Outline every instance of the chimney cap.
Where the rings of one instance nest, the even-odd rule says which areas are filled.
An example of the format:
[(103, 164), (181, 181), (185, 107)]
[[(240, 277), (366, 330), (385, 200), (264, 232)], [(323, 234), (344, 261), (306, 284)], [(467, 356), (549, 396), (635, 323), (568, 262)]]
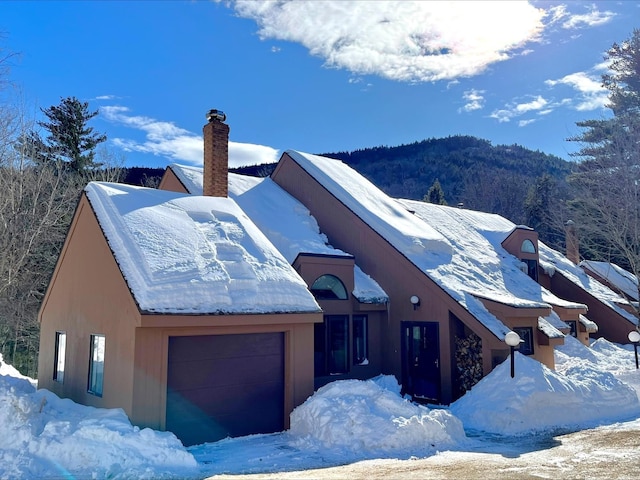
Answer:
[(215, 120), (219, 122), (224, 122), (226, 119), (226, 114), (220, 110), (214, 109), (212, 109), (207, 112), (206, 117), (208, 122), (211, 122)]

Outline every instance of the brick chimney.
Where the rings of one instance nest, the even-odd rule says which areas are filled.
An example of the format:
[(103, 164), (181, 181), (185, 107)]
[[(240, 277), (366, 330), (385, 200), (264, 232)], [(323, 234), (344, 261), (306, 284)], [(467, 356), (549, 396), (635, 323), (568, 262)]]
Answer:
[(203, 127), (204, 149), (203, 190), (203, 195), (207, 196), (228, 197), (228, 154), (229, 126), (223, 122), (226, 120), (226, 116), (222, 111), (211, 109), (207, 114), (208, 123)]
[(574, 222), (572, 220), (568, 220), (565, 225), (565, 233), (566, 253), (566, 257), (573, 263), (577, 265), (580, 261), (579, 248), (579, 241)]

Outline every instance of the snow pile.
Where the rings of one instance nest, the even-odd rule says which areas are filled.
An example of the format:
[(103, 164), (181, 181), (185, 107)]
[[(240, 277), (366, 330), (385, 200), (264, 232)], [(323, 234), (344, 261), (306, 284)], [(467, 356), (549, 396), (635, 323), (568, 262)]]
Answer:
[(341, 449), (353, 452), (384, 453), (411, 450), (422, 452), (454, 446), (466, 438), (461, 422), (446, 410), (432, 410), (404, 399), (400, 395), (400, 389), (394, 377), (383, 376), (368, 381), (352, 380), (336, 381), (321, 388), (303, 404), (292, 411), (290, 435), (294, 437), (292, 444), (298, 448), (315, 449), (319, 446), (331, 449)]
[(123, 479), (133, 478), (148, 479), (184, 477), (187, 472), (197, 473), (197, 462), (172, 433), (133, 427), (121, 409), (99, 409), (79, 405), (67, 399), (61, 399), (47, 390), (36, 391), (28, 379), (10, 376), (4, 373), (8, 370), (3, 365), (0, 377), (0, 478), (40, 478), (49, 476)]
[(506, 435), (522, 435), (534, 432), (564, 428), (576, 428), (594, 425), (600, 422), (626, 419), (640, 414), (640, 402), (633, 388), (615, 377), (612, 373), (600, 369), (588, 360), (577, 361), (565, 367), (563, 374), (553, 371), (537, 361), (515, 352), (515, 378), (511, 378), (509, 360), (502, 363), (461, 398), (451, 406), (451, 412), (463, 421), (465, 428)]
[(26, 376), (21, 374), (15, 367), (4, 362), (2, 354), (0, 354), (0, 375), (8, 376), (28, 380), (35, 387), (37, 384), (37, 382), (30, 378)]
[(291, 414), (291, 431), (267, 435), (254, 435), (184, 448), (173, 434), (132, 427), (122, 410), (85, 407), (59, 398), (46, 390), (36, 391), (31, 381), (0, 361), (0, 478), (169, 478), (200, 478), (223, 473), (230, 474), (299, 471), (372, 459), (425, 457), (444, 450), (468, 452), (481, 442), (482, 446), (505, 456), (505, 447), (519, 440), (504, 441), (482, 433), (466, 437), (462, 428), (502, 435), (520, 435), (566, 428), (577, 429), (640, 416), (640, 375), (636, 369), (632, 345), (620, 346), (599, 338), (590, 349), (568, 335), (564, 345), (555, 351), (557, 371), (553, 372), (531, 358), (516, 353), (516, 377), (511, 379), (509, 360), (503, 363), (448, 409), (431, 409), (413, 404), (400, 396), (400, 387), (393, 376), (381, 376), (369, 381), (347, 380), (334, 382), (320, 389)]

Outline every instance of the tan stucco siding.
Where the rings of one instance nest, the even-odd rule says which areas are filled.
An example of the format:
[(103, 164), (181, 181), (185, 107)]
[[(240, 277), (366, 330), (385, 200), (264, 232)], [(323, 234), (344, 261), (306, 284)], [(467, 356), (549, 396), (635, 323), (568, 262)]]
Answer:
[[(83, 195), (80, 201), (69, 233), (40, 312), (41, 333), (39, 363), (39, 387), (48, 389), (59, 395), (87, 405), (102, 407), (121, 407), (130, 414), (133, 382), (134, 328), (138, 315), (137, 307), (114, 259), (88, 202)], [(105, 335), (105, 351), (103, 397), (87, 393), (90, 350), (90, 338), (92, 334)], [(66, 332), (67, 340), (64, 382), (53, 381), (55, 338), (56, 331)]]
[(161, 190), (171, 191), (179, 193), (188, 193), (184, 185), (177, 177), (171, 168), (167, 168), (164, 173), (159, 185), (158, 184), (158, 189)]

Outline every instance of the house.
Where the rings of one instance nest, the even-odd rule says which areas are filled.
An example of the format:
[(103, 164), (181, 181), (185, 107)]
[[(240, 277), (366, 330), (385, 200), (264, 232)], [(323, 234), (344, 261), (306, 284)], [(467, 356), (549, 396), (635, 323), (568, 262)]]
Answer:
[(553, 348), (563, 343), (565, 334), (573, 333), (584, 342), (595, 324), (586, 318), (587, 305), (558, 294), (538, 280), (538, 272), (548, 271), (549, 253), (532, 229), (514, 225), (498, 216), (391, 198), (340, 161), (293, 151), (284, 153), (270, 178), (260, 179), (228, 173), (228, 127), (221, 112), (212, 110), (204, 127), (204, 168), (171, 165), (157, 190), (110, 183), (90, 183), (84, 190), (40, 311), (41, 338), (39, 368), (39, 386), (89, 406), (123, 408), (134, 424), (173, 431), (187, 445), (233, 436), (279, 431), (287, 427), (290, 412), (320, 386), (337, 379), (366, 379), (382, 373), (396, 375), (406, 393), (418, 401), (447, 404), (459, 397), (510, 354), (504, 335), (515, 330), (523, 341), (518, 350), (554, 368)]
[[(123, 409), (135, 425), (173, 431), (187, 446), (232, 436), (279, 431), (288, 427), (289, 413), (312, 393), (314, 388), (314, 326), (323, 321), (321, 309), (302, 278), (233, 200), (224, 196), (197, 196), (110, 183), (90, 183), (83, 192), (39, 314), (41, 333), (39, 361), (39, 387), (88, 406)], [(211, 137), (223, 133), (226, 126), (214, 118), (206, 127)]]

